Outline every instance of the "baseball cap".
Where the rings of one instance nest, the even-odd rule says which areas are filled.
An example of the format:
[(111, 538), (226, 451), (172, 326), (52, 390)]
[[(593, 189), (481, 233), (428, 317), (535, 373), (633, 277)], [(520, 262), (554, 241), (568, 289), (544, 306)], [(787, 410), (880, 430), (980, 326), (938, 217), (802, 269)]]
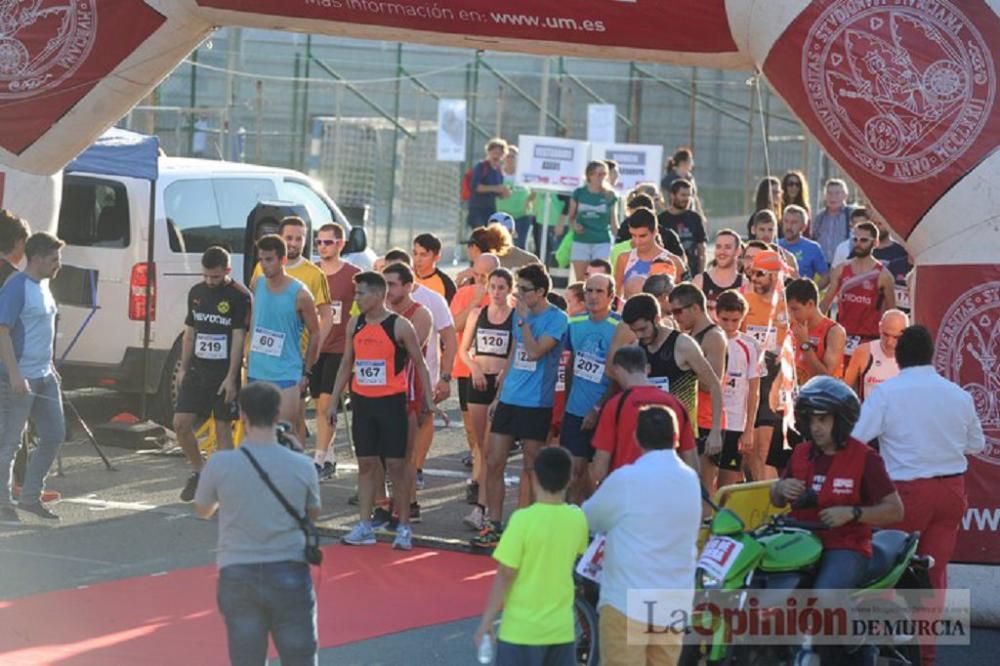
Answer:
[(489, 217), (488, 224), (499, 224), (505, 228), (513, 237), (516, 233), (515, 226), (515, 220), (509, 213), (503, 212), (496, 212)]
[(776, 272), (787, 269), (778, 252), (770, 250), (763, 251), (754, 256), (751, 268), (755, 270), (770, 271)]

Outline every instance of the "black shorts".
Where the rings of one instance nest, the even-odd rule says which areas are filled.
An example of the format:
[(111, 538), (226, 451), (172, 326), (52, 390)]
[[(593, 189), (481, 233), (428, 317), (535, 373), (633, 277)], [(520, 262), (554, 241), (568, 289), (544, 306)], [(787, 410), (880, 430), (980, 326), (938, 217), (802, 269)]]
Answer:
[(592, 441), (595, 431), (581, 429), (584, 418), (566, 412), (563, 417), (560, 434), (560, 445), (571, 453), (573, 457), (585, 459), (589, 461), (593, 459), (594, 452)]
[(780, 420), (776, 414), (770, 407), (769, 397), (773, 383), (778, 377), (780, 370), (780, 365), (775, 354), (768, 352), (765, 355), (765, 366), (767, 374), (760, 379), (760, 398), (757, 416), (754, 423), (755, 427), (768, 426), (775, 426)]
[(788, 443), (791, 448), (785, 450), (783, 431), (781, 424), (783, 413), (777, 412), (777, 419), (771, 440), (766, 463), (776, 468), (780, 471), (786, 466), (791, 456), (792, 451), (795, 446), (803, 442), (803, 436), (791, 428), (788, 432)]
[[(717, 467), (723, 470), (732, 471), (738, 471), (742, 469), (742, 455), (739, 451), (739, 443), (742, 433), (735, 431), (727, 430), (723, 432), (723, 444), (721, 453), (709, 456), (709, 460)], [(707, 442), (708, 432), (697, 438), (696, 442), (699, 454), (703, 456)]]
[(486, 389), (482, 391), (478, 390), (470, 378), (467, 400), (469, 404), (487, 405), (491, 404), (496, 399), (497, 391), (497, 379), (498, 375), (485, 375), (486, 383)]
[(457, 378), (458, 395), (461, 412), (468, 412), (468, 394), (471, 383), (471, 377), (459, 377)]
[(362, 396), (352, 392), (351, 396), (352, 412), (352, 432), (356, 457), (381, 457), (395, 459), (406, 457), (408, 419), (406, 409), (407, 395), (403, 393), (375, 398)]
[[(175, 409), (175, 413), (189, 413), (206, 418), (211, 415), (218, 421), (230, 422), (238, 420), (239, 416), (238, 404), (235, 400), (229, 403), (224, 402), (224, 396), (218, 393), (220, 387), (225, 378), (226, 371), (200, 369), (197, 364), (193, 364), (185, 375), (179, 390)], [(237, 391), (240, 383), (237, 379)]]
[(311, 397), (315, 400), (322, 394), (332, 394), (337, 373), (344, 354), (326, 353), (321, 353), (316, 363), (311, 370), (309, 389)]
[(494, 434), (506, 435), (521, 439), (543, 442), (547, 440), (551, 423), (552, 407), (528, 407), (511, 405), (503, 402), (499, 402), (495, 411), (492, 423), (492, 430)]

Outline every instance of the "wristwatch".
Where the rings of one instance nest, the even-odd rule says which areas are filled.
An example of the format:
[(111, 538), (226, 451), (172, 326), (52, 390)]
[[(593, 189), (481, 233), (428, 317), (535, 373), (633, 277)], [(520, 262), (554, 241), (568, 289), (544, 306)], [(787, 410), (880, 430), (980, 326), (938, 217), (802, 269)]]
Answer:
[(524, 319), (519, 319), (517, 326), (520, 327), (526, 324), (528, 322)]
[(810, 351), (814, 349), (814, 345), (809, 341), (800, 343), (799, 348), (801, 351), (806, 352)]
[(852, 518), (853, 522), (859, 522), (862, 516), (862, 508), (859, 506), (852, 506)]
[(441, 373), (440, 376), (440, 380), (446, 382), (450, 382), (452, 378), (451, 374), (449, 373)]

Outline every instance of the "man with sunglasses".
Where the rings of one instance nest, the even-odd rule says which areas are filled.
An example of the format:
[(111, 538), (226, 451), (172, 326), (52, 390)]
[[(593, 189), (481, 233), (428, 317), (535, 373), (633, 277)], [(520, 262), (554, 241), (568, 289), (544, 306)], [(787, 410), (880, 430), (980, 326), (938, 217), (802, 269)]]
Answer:
[(836, 321), (844, 327), (847, 334), (847, 341), (844, 353), (847, 361), (859, 344), (878, 339), (881, 313), (895, 307), (894, 282), (892, 275), (883, 264), (872, 256), (879, 239), (878, 229), (870, 222), (861, 222), (851, 232), (852, 245), (851, 260), (833, 268), (830, 275), (830, 284), (820, 304), (820, 309), (828, 314), (834, 302), (838, 303)]
[(845, 383), (855, 389), (862, 401), (869, 395), (874, 388), (883, 382), (899, 374), (899, 368), (895, 356), (897, 342), (904, 329), (909, 326), (909, 316), (897, 308), (886, 311), (882, 316), (879, 325), (880, 338), (860, 345), (851, 356), (845, 375)]
[[(357, 314), (354, 304), (354, 276), (359, 273), (360, 269), (342, 260), (341, 254), (345, 241), (345, 231), (338, 223), (327, 223), (318, 229), (315, 243), (320, 258), (319, 267), (325, 276), (330, 296), (330, 329), (322, 344), (319, 359), (312, 369), (310, 379), (310, 394), (317, 403), (317, 414), (326, 414), (329, 409), (333, 386), (344, 352), (347, 322), (353, 314)], [(335, 434), (326, 419), (319, 418), (315, 421), (317, 430), (314, 463), (321, 481), (333, 478), (336, 470), (335, 454), (331, 445)]]

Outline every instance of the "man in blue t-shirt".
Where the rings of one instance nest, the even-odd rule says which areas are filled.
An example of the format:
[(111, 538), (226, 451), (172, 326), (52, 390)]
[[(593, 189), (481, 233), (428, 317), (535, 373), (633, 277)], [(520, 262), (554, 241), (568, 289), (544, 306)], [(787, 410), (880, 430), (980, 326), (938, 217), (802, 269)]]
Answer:
[(586, 280), (584, 288), (584, 300), (587, 314), (571, 317), (569, 324), (568, 348), (572, 355), (566, 376), (568, 394), (559, 443), (573, 455), (573, 478), (569, 492), (569, 501), (579, 504), (587, 497), (587, 467), (594, 454), (591, 442), (595, 430), (582, 427), (585, 418), (590, 412), (599, 413), (598, 404), (611, 380), (605, 372), (608, 350), (617, 327), (621, 320), (620, 315), (611, 311), (610, 306), (615, 294), (613, 277), (597, 273)]
[(470, 195), (468, 201), (467, 226), (471, 229), (487, 226), (489, 217), (497, 211), (496, 202), (497, 197), (504, 198), (511, 196), (511, 189), (505, 185), (501, 168), (507, 149), (507, 142), (499, 138), (493, 138), (485, 146), (486, 156), (484, 160), (474, 165), (469, 179)]
[(505, 489), (504, 476), (508, 453), (515, 440), (520, 439), (523, 444), (523, 463), (520, 486), (520, 506), (527, 506), (531, 500), (531, 471), (535, 457), (546, 441), (551, 421), (558, 367), (568, 323), (567, 314), (548, 302), (547, 294), (551, 288), (551, 279), (542, 264), (532, 263), (517, 270), (513, 339), (505, 371), (500, 376), (496, 399), (489, 409), (492, 416), (492, 425), (486, 475), (487, 517), (484, 529), (472, 541), (472, 546), (492, 548), (499, 542)]
[(21, 434), (30, 416), (38, 432), (38, 444), (29, 461), (18, 506), (21, 510), (49, 520), (58, 520), (58, 516), (41, 504), (45, 478), (65, 437), (64, 418), (59, 381), (53, 363), (53, 347), (57, 309), (48, 282), (60, 269), (60, 251), (64, 243), (47, 232), (37, 232), (25, 242), (26, 269), (8, 279), (0, 291), (0, 476), (0, 524), (17, 524), (21, 521), (11, 498), (11, 478), (12, 462), (21, 442)]
[(829, 267), (821, 246), (816, 242), (802, 236), (808, 220), (808, 214), (804, 208), (796, 205), (790, 205), (785, 209), (782, 221), (784, 234), (784, 238), (779, 240), (779, 246), (794, 255), (798, 263), (800, 277), (811, 279), (818, 283), (824, 283), (827, 278)]

